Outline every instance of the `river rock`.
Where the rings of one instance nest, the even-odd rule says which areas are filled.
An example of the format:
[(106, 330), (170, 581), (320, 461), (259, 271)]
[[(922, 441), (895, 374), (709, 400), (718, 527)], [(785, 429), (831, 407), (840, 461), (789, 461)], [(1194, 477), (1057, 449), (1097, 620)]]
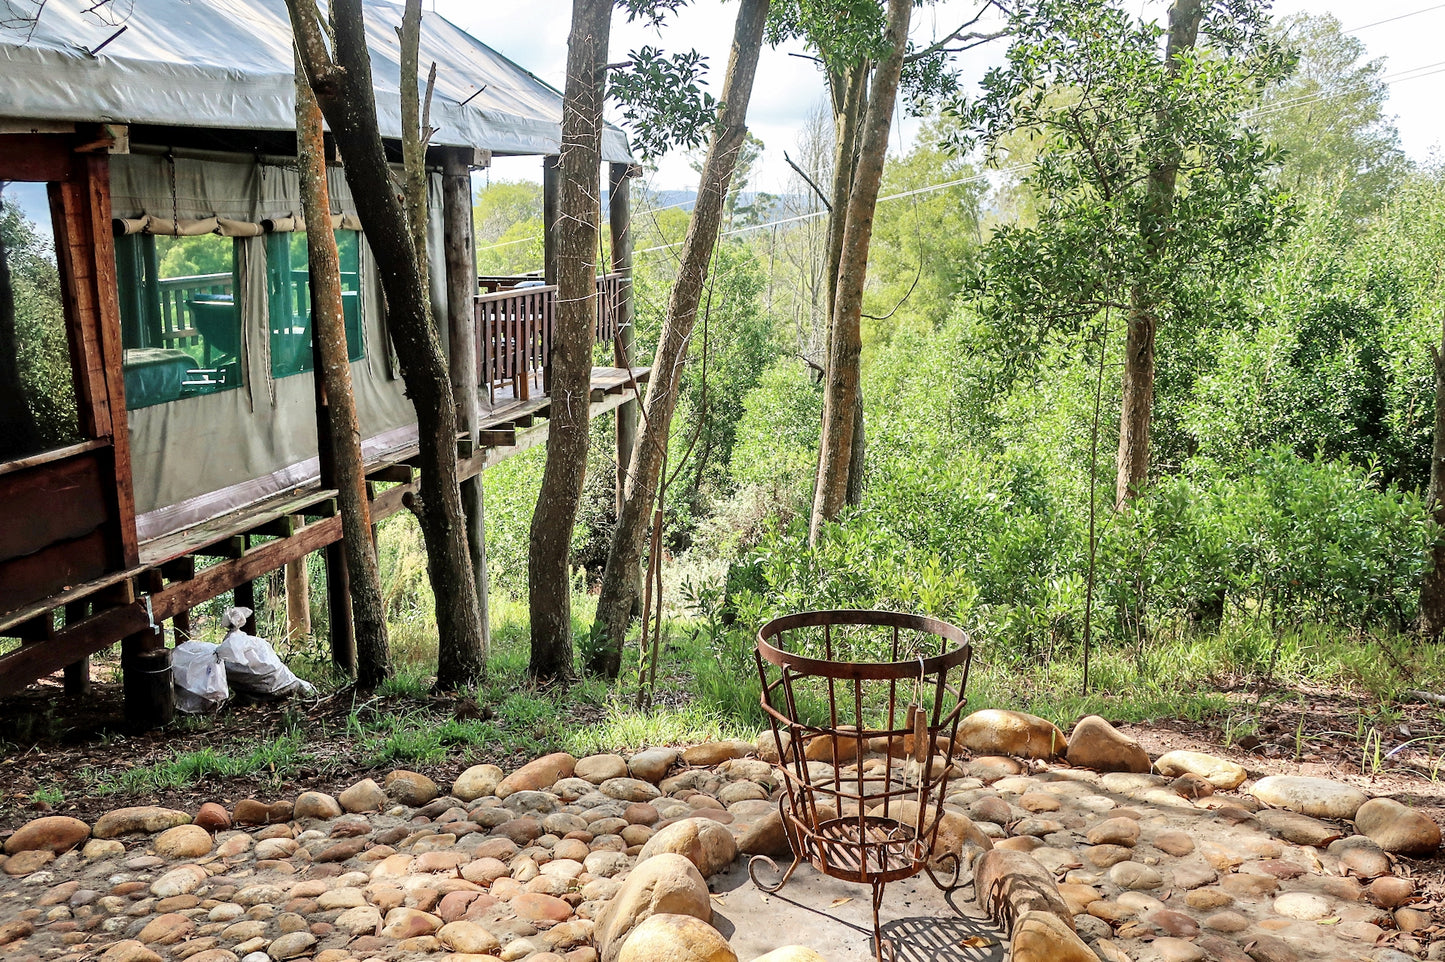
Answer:
[(8, 855), (31, 850), (47, 850), (59, 855), (68, 851), (87, 839), (90, 834), (90, 826), (78, 819), (65, 816), (45, 816), (26, 823), (6, 840), (3, 851)]
[(451, 794), (464, 802), (470, 802), (478, 798), (493, 795), (504, 777), (504, 771), (494, 764), (479, 764), (468, 768), (455, 780)]
[(1260, 823), (1271, 833), (1288, 842), (1322, 848), (1341, 837), (1343, 833), (1337, 826), (1302, 814), (1281, 809), (1262, 809), (1255, 815)]
[(481, 925), (471, 921), (459, 920), (444, 925), (437, 933), (439, 940), (454, 952), (468, 954), (496, 955), (502, 948), (498, 937)]
[(557, 752), (542, 757), (526, 764), (501, 781), (493, 792), (499, 797), (503, 798), (520, 791), (544, 791), (550, 788), (559, 780), (572, 777), (575, 770), (576, 760), (572, 755), (564, 752)]
[(328, 794), (314, 791), (309, 791), (301, 794), (296, 800), (293, 808), (292, 817), (299, 819), (304, 818), (311, 818), (321, 820), (328, 820), (342, 815), (342, 809), (337, 799)]
[(1072, 930), (1072, 914), (1058, 890), (1052, 874), (1037, 860), (1023, 852), (996, 848), (982, 854), (974, 863), (976, 898), (980, 907), (994, 919), (1020, 918), (1024, 913), (1038, 911), (1055, 915)]
[(575, 776), (595, 785), (599, 785), (610, 779), (628, 777), (630, 773), (626, 760), (619, 755), (613, 754), (597, 754), (578, 759), (574, 771)]
[(1383, 876), (1372, 881), (1367, 889), (1367, 896), (1371, 903), (1383, 909), (1392, 910), (1405, 904), (1413, 898), (1415, 885), (1410, 879), (1393, 876)]
[(1441, 829), (1432, 819), (1392, 799), (1382, 797), (1369, 800), (1361, 805), (1355, 815), (1356, 829), (1374, 841), (1386, 852), (1416, 856), (1431, 856), (1438, 850), (1441, 840)]
[(711, 767), (732, 759), (742, 758), (752, 753), (755, 746), (751, 743), (738, 740), (724, 740), (708, 742), (690, 747), (682, 752), (683, 763), (692, 766)]
[(1273, 903), (1273, 911), (1280, 916), (1305, 921), (1316, 921), (1330, 916), (1330, 903), (1325, 897), (1307, 892), (1290, 892), (1278, 896)]
[(372, 779), (368, 778), (353, 784), (338, 795), (337, 800), (344, 811), (355, 814), (380, 811), (387, 805), (388, 799), (387, 793)]
[(193, 824), (197, 825), (212, 833), (228, 830), (232, 825), (232, 819), (223, 806), (215, 802), (207, 802), (201, 805), (193, 820)]
[(598, 790), (606, 796), (625, 802), (648, 802), (658, 798), (661, 794), (657, 787), (647, 780), (629, 777), (616, 777), (605, 780), (598, 786)]
[(640, 863), (660, 853), (670, 852), (684, 856), (695, 865), (705, 878), (724, 870), (736, 859), (737, 847), (732, 834), (725, 826), (708, 818), (694, 817), (675, 822), (659, 831), (645, 844), (639, 854)]
[(212, 846), (212, 839), (210, 833), (200, 826), (190, 824), (173, 827), (159, 834), (154, 841), (154, 850), (158, 856), (172, 860), (198, 858), (210, 853)]
[(438, 797), (439, 793), (438, 787), (432, 779), (419, 773), (407, 770), (394, 770), (384, 778), (383, 787), (387, 795), (402, 804), (413, 808), (424, 806)]
[(1067, 751), (1068, 742), (1061, 730), (1051, 722), (1037, 716), (1022, 712), (993, 709), (987, 709), (972, 713), (959, 724), (956, 741), (975, 754), (1000, 754), (1043, 759), (1055, 758)]
[(168, 872), (159, 877), (150, 887), (150, 893), (158, 898), (168, 898), (192, 893), (206, 881), (208, 875), (204, 868), (196, 865), (185, 865)]
[(102, 839), (116, 838), (124, 835), (140, 833), (154, 833), (191, 822), (191, 816), (184, 812), (156, 806), (143, 806), (119, 809), (107, 813), (97, 820), (92, 831), (94, 837)]
[(657, 748), (643, 751), (631, 757), (628, 762), (629, 771), (633, 777), (655, 784), (661, 783), (680, 756), (679, 750), (668, 748)]
[(1148, 754), (1135, 740), (1124, 735), (1099, 716), (1089, 715), (1080, 720), (1068, 737), (1066, 759), (1070, 765), (1105, 772), (1117, 771), (1141, 773), (1150, 771), (1151, 764)]
[(788, 856), (792, 854), (792, 850), (781, 814), (774, 809), (755, 819), (737, 838), (739, 850), (746, 855)]
[(809, 947), (797, 945), (790, 945), (777, 948), (753, 960), (753, 962), (828, 962), (824, 957)]
[(307, 954), (317, 942), (316, 937), (308, 931), (295, 931), (282, 935), (271, 942), (267, 949), (267, 954), (276, 962), (281, 962)]
[(1260, 779), (1248, 790), (1257, 799), (1272, 807), (1281, 808), (1318, 818), (1352, 819), (1367, 799), (1364, 793), (1350, 786), (1325, 779), (1305, 776), (1273, 775)]
[(1342, 873), (1364, 879), (1372, 879), (1390, 874), (1392, 863), (1381, 847), (1371, 839), (1361, 834), (1338, 839), (1329, 845), (1328, 852), (1338, 858)]
[(1009, 957), (1012, 962), (1097, 962), (1098, 957), (1076, 934), (1071, 925), (1049, 911), (1028, 911), (1015, 919), (1011, 935), (1012, 949)]
[(615, 962), (629, 936), (638, 925), (651, 916), (663, 914), (691, 916), (705, 922), (711, 921), (711, 905), (707, 885), (695, 865), (681, 854), (662, 853), (639, 864), (627, 877), (617, 894), (596, 919), (594, 937), (602, 962)]
[(1246, 769), (1236, 763), (1201, 752), (1185, 750), (1173, 750), (1159, 757), (1154, 764), (1154, 769), (1162, 775), (1174, 777), (1186, 774), (1191, 774), (1204, 778), (1217, 790), (1231, 791), (1239, 786), (1247, 777)]
[[(993, 841), (979, 830), (971, 819), (959, 812), (944, 809), (939, 821), (938, 833), (931, 851), (932, 863), (936, 866), (945, 865), (949, 862), (948, 855), (957, 855), (962, 861), (963, 868), (971, 865), (978, 855), (993, 848)], [(894, 801), (890, 809), (890, 816), (905, 825), (914, 825), (918, 823), (918, 803), (914, 800)], [(924, 820), (925, 826), (932, 821), (932, 812), (928, 811)], [(873, 810), (873, 814), (882, 815), (881, 806)]]
[(617, 957), (617, 962), (737, 962), (737, 957), (722, 936), (709, 924), (687, 915), (660, 914), (651, 916), (640, 924), (627, 939)]

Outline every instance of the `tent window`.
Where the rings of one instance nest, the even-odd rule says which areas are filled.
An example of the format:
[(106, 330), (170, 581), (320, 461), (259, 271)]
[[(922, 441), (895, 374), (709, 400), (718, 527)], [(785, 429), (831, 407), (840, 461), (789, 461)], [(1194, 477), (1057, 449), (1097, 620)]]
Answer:
[(235, 240), (213, 234), (183, 237), (132, 234), (115, 237), (124, 352), (124, 376), (128, 410), (231, 389), (242, 386), (242, 325), (236, 297), (237, 288)]
[[(271, 233), (267, 238), (267, 258), (271, 361), (272, 377), (279, 378), (314, 370), (308, 260), (305, 232)], [(340, 261), (343, 310), (349, 358), (354, 361), (365, 357), (360, 290), (360, 231), (338, 229), (335, 233)]]
[(47, 184), (0, 181), (0, 462), (22, 458), (81, 441), (78, 411), (49, 201)]

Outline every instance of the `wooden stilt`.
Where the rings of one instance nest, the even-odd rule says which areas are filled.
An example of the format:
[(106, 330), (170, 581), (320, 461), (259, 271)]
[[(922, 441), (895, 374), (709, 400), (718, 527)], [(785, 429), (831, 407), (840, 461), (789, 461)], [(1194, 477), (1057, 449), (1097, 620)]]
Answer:
[[(250, 609), (251, 613), (248, 617), (242, 629), (246, 634), (256, 635), (256, 594), (254, 581), (245, 581), (236, 587), (234, 593), (234, 603), (236, 607), (244, 607)], [(243, 547), (249, 547), (249, 536), (244, 536)]]
[(285, 565), (285, 584), (287, 608), (288, 637), (293, 640), (302, 640), (310, 636), (311, 632), (309, 581), (306, 558), (302, 557)]
[[(450, 346), (450, 379), (458, 415), (458, 430), (466, 432), (474, 443), (479, 440), (480, 405), (475, 333), (476, 270), (470, 169), (459, 151), (449, 151), (444, 161), (443, 188), (446, 282), (448, 301), (447, 327)], [(483, 490), (480, 474), (460, 482), (460, 491), (467, 529), (467, 538), (481, 620), (483, 659), (490, 648), (488, 575), (487, 570)]]
[(543, 218), (544, 240), (544, 280), (549, 285), (557, 283), (557, 250), (556, 229), (560, 208), (560, 189), (561, 175), (560, 156), (546, 156), (543, 161)]
[[(64, 667), (64, 690), (67, 695), (76, 696), (88, 696), (91, 691), (90, 666), (90, 657), (88, 655)], [(65, 607), (65, 618), (67, 626), (77, 624), (89, 615), (89, 603), (85, 601), (68, 603)]]

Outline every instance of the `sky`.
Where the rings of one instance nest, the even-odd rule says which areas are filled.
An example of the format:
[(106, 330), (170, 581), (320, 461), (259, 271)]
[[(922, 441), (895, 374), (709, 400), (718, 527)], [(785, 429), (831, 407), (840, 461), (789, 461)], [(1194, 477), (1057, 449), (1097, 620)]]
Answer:
[[(1370, 58), (1386, 57), (1385, 79), (1390, 83), (1389, 111), (1395, 115), (1404, 149), (1413, 159), (1424, 160), (1445, 138), (1445, 60), (1437, 39), (1445, 34), (1445, 4), (1423, 0), (1278, 0), (1273, 9), (1278, 16), (1300, 11), (1332, 14), (1365, 44)], [(782, 156), (785, 150), (797, 157), (798, 131), (824, 101), (823, 80), (814, 62), (790, 54), (802, 53), (802, 47), (764, 49), (748, 118), (750, 130), (764, 142), (765, 152), (751, 188), (781, 194), (787, 187), (791, 175)], [(566, 0), (536, 0), (513, 4), (477, 3), (473, 0), (427, 0), (431, 8), (553, 85), (562, 88), (571, 3)], [(709, 59), (709, 89), (715, 94), (722, 83), (737, 5), (716, 0), (694, 0), (659, 32), (614, 18), (611, 61), (625, 60), (626, 53), (648, 43), (669, 50), (696, 49)], [(971, 17), (977, 3), (945, 0), (937, 5), (915, 9), (912, 39), (923, 44), (946, 34)], [(683, 155), (664, 157), (650, 183), (653, 189), (693, 189), (697, 176)], [(498, 158), (489, 174), (492, 178), (540, 180), (540, 160), (535, 158)], [(963, 71), (971, 83), (1003, 55), (1004, 40), (964, 55)], [(1139, 0), (1142, 14), (1164, 21), (1168, 5), (1166, 0)], [(893, 142), (911, 143), (919, 125), (904, 121), (901, 130), (895, 125)]]

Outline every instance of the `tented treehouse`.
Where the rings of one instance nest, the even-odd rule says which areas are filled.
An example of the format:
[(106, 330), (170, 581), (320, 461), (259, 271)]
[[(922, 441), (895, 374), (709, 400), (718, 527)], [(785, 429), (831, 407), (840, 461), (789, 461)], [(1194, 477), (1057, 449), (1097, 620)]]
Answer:
[[(104, 6), (46, 4), (37, 23), (0, 29), (0, 696), (62, 669), (72, 692), (88, 685), (87, 657), (121, 641), (127, 693), (168, 639), (188, 636), (191, 610), (230, 591), (244, 605), (259, 578), (320, 550), (327, 558), (332, 652), (344, 663), (351, 642), (329, 450), (319, 444), (306, 247), (297, 178), (292, 35), (282, 0), (147, 0), (117, 24)], [(457, 277), (458, 264), (474, 264), (470, 172), (500, 155), (537, 155), (544, 168), (544, 195), (555, 199), (562, 95), (444, 19), (424, 16), (419, 63), (437, 65), (428, 154), (431, 300), (444, 345), (475, 339), (475, 370), (453, 375), (476, 393), (477, 420), (458, 439), (463, 479), (547, 438), (547, 371), (556, 288), (550, 284), (556, 202), (546, 204), (548, 262), (537, 279)], [(342, 169), (331, 167), (332, 224), (341, 251), (344, 315), (374, 520), (397, 512), (416, 485), (417, 421), (400, 379), (378, 276)], [(613, 269), (600, 277), (596, 342), (611, 366), (593, 369), (592, 414), (618, 409), (619, 439), (627, 443), (643, 369), (631, 367), (628, 180), (636, 171), (624, 134), (609, 126), (602, 153), (610, 168)], [(366, 11), (381, 129), (399, 162), (399, 5), (367, 0)], [(448, 303), (448, 291), (467, 290), (465, 304)], [(466, 188), (447, 191), (448, 178), (462, 178)]]

